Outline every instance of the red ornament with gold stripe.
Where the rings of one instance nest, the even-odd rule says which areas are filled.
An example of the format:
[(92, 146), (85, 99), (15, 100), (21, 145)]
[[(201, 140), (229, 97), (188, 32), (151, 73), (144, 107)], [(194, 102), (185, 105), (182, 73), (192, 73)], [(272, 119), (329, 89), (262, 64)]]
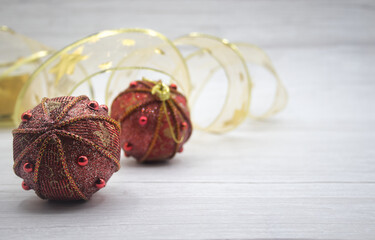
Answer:
[(88, 200), (95, 192), (104, 187), (114, 172), (120, 168), (119, 159), (121, 150), (119, 140), (120, 127), (117, 122), (108, 116), (108, 109), (105, 105), (101, 105), (85, 96), (73, 97), (69, 96), (50, 99), (45, 98), (35, 108), (24, 113), (21, 117), (22, 122), (17, 129), (13, 130), (14, 171), (19, 177), (23, 178), (22, 187), (25, 190), (33, 189), (40, 198), (54, 200)]
[(137, 159), (138, 162), (154, 162), (167, 160), (173, 158), (176, 152), (183, 152), (183, 144), (190, 138), (192, 131), (192, 126), (187, 101), (184, 95), (177, 91), (177, 87), (174, 83), (168, 86), (160, 81), (156, 82), (144, 79), (143, 80), (131, 82), (128, 88), (117, 96), (113, 102), (111, 108), (111, 116), (121, 123), (121, 132), (120, 139), (121, 145), (127, 157), (131, 156)]

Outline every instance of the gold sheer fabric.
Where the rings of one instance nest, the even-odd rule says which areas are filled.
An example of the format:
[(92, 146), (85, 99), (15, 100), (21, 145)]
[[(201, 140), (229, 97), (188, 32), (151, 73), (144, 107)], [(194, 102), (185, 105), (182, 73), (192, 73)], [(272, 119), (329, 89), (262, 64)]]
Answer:
[(12, 118), (15, 108), (15, 104), (21, 90), (25, 85), (30, 75), (36, 68), (42, 64), (42, 60), (52, 53), (51, 49), (34, 40), (22, 35), (16, 33), (6, 26), (0, 26), (0, 106), (0, 126), (10, 126), (14, 124)]
[[(248, 117), (259, 119), (266, 118), (280, 111), (285, 107), (287, 100), (287, 95), (284, 87), (267, 55), (259, 48), (253, 45), (241, 43), (235, 44), (223, 39), (203, 34), (194, 33), (178, 38), (173, 41), (158, 32), (147, 29), (119, 29), (102, 31), (77, 41), (50, 56), (41, 64), (39, 60), (49, 54), (50, 50), (42, 48), (32, 54), (39, 53), (43, 50), (47, 52), (37, 60), (31, 61), (40, 64), (35, 71), (24, 71), (31, 76), (25, 76), (16, 99), (13, 111), (13, 121), (17, 123), (20, 115), (40, 102), (43, 97), (55, 97), (65, 95), (80, 95), (85, 94), (95, 99), (92, 83), (96, 81), (104, 81), (103, 93), (107, 105), (111, 104), (115, 97), (126, 88), (130, 82), (144, 77), (150, 79), (157, 80), (161, 79), (166, 84), (175, 83), (188, 99), (192, 110), (199, 102), (199, 97), (206, 91), (216, 91), (206, 87), (210, 83), (215, 84), (217, 72), (222, 72), (227, 82), (227, 87), (221, 96), (215, 96), (224, 101), (222, 105), (211, 121), (204, 125), (200, 125), (194, 121), (195, 115), (192, 116), (195, 127), (205, 131), (219, 133), (234, 129)], [(253, 114), (250, 104), (252, 99), (253, 84), (249, 71), (250, 65), (259, 65), (271, 73), (275, 81), (275, 90), (272, 104), (260, 114)], [(7, 68), (1, 69), (3, 73), (15, 65), (11, 64)], [(0, 41), (4, 42), (4, 38), (0, 35)], [(6, 73), (8, 77), (17, 75)], [(16, 80), (9, 80), (16, 85)]]

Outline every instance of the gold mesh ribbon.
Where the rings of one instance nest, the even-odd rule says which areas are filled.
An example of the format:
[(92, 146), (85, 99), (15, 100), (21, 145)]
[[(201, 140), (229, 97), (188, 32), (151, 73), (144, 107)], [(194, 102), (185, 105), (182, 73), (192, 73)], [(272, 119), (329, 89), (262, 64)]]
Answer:
[(52, 53), (52, 50), (38, 42), (25, 36), (16, 33), (11, 29), (5, 26), (0, 26), (0, 106), (0, 126), (10, 126), (14, 124), (12, 117), (14, 113), (15, 105), (19, 93), (27, 81), (30, 75), (37, 67), (41, 65), (43, 58)]
[[(54, 97), (64, 95), (80, 95), (85, 94), (94, 99), (91, 82), (100, 81), (105, 81), (104, 93), (106, 104), (110, 104), (117, 95), (126, 88), (130, 82), (144, 77), (150, 79), (160, 79), (166, 84), (175, 83), (188, 99), (193, 113), (192, 117), (195, 127), (205, 131), (219, 133), (228, 131), (235, 128), (248, 117), (258, 119), (266, 118), (280, 111), (285, 107), (287, 100), (287, 95), (284, 87), (267, 55), (259, 48), (253, 45), (241, 43), (235, 44), (223, 39), (203, 34), (194, 33), (178, 38), (173, 41), (158, 32), (147, 29), (119, 29), (103, 31), (74, 42), (51, 56), (32, 73), (18, 94), (13, 119), (17, 122), (21, 113), (34, 106), (44, 97)], [(249, 71), (250, 65), (258, 65), (271, 73), (275, 80), (276, 88), (271, 106), (260, 114), (253, 113), (250, 104), (254, 87)], [(211, 83), (215, 84), (217, 72), (222, 72), (227, 80), (226, 92), (219, 97), (224, 102), (215, 117), (205, 125), (200, 125), (195, 121), (194, 107), (201, 103), (200, 97), (205, 91), (216, 91), (206, 87)]]

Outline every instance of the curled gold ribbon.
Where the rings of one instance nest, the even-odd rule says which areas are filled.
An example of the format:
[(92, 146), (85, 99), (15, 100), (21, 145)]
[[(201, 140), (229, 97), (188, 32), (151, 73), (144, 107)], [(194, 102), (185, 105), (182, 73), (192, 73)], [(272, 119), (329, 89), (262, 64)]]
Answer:
[(18, 34), (11, 29), (5, 26), (0, 26), (0, 53), (1, 51), (0, 60), (0, 126), (10, 126), (14, 124), (12, 117), (15, 109), (15, 103), (19, 94), (19, 93), (27, 81), (31, 73), (39, 66), (40, 66), (44, 58), (51, 54), (54, 51), (36, 41), (25, 36)]
[[(210, 83), (215, 83), (217, 73), (222, 72), (227, 80), (226, 92), (220, 98), (223, 102), (220, 110), (212, 120), (204, 125), (196, 123), (194, 113), (192, 119), (196, 128), (209, 132), (220, 133), (229, 131), (235, 128), (247, 118), (262, 119), (269, 117), (280, 111), (286, 106), (287, 100), (286, 90), (267, 55), (259, 48), (250, 44), (240, 43), (234, 44), (227, 40), (204, 34), (194, 33), (178, 38), (173, 41), (158, 32), (147, 29), (120, 29), (103, 31), (79, 40), (71, 44), (52, 55), (32, 73), (18, 95), (13, 118), (17, 122), (21, 113), (39, 103), (37, 100), (46, 97), (54, 97), (64, 95), (78, 95), (85, 94), (94, 99), (91, 82), (100, 81), (105, 81), (105, 87), (104, 91), (106, 104), (110, 104), (117, 95), (127, 87), (130, 81), (143, 78), (154, 79), (161, 79), (165, 83), (175, 83), (188, 99), (193, 113), (196, 105), (201, 103), (199, 99), (205, 91), (215, 91), (206, 89)], [(267, 70), (275, 79), (276, 89), (272, 104), (262, 114), (256, 114), (252, 111), (251, 104), (254, 85), (249, 69), (249, 65), (257, 65)], [(37, 87), (44, 86), (43, 90), (36, 91)], [(191, 47), (189, 51), (184, 50)]]

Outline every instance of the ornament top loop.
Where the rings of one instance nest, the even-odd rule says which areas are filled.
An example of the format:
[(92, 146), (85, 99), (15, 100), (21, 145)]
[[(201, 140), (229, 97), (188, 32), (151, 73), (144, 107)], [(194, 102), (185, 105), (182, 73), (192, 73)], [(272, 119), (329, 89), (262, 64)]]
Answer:
[(152, 94), (157, 96), (161, 101), (165, 101), (169, 99), (170, 97), (170, 91), (169, 87), (165, 84), (163, 83), (159, 80), (152, 89), (151, 92)]

